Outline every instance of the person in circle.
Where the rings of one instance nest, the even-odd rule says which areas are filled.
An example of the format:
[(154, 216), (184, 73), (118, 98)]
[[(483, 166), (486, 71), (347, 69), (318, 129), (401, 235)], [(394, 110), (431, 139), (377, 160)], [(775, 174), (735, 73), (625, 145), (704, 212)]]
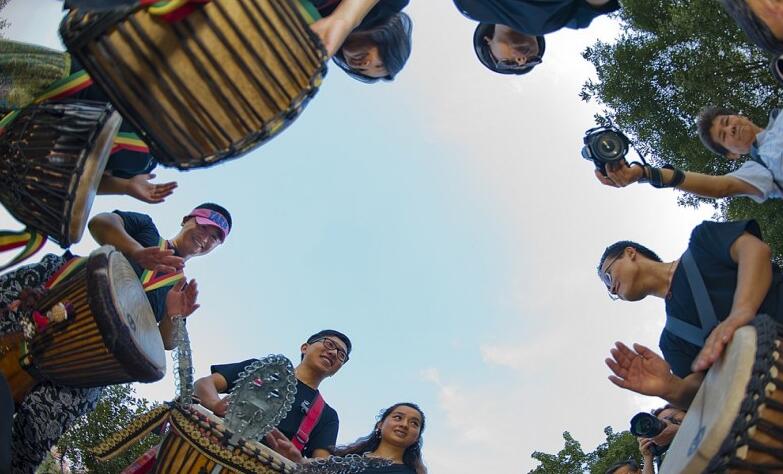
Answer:
[(382, 80), (390, 81), (403, 69), (410, 55), (412, 46), (412, 22), (409, 16), (400, 10), (408, 5), (409, 0), (317, 0), (312, 3), (323, 17), (311, 25), (311, 29), (318, 34), (336, 65), (354, 79), (367, 83), (372, 83)]
[[(424, 464), (422, 456), (422, 436), (425, 426), (425, 415), (419, 406), (413, 403), (401, 402), (393, 405), (383, 410), (370, 433), (347, 445), (334, 448), (333, 455), (343, 457), (354, 454), (391, 460), (391, 464), (382, 467), (366, 466), (356, 474), (427, 474), (427, 469)], [(285, 451), (290, 443), (286, 438), (273, 434), (267, 437), (267, 441), (279, 451)], [(297, 462), (304, 462), (300, 458)]]

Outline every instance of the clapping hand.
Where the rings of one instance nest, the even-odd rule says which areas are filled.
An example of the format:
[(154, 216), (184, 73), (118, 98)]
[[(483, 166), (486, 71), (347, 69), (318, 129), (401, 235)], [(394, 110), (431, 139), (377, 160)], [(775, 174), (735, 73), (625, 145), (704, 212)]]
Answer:
[(161, 249), (157, 247), (147, 247), (136, 251), (129, 257), (143, 268), (149, 270), (166, 273), (173, 273), (182, 270), (185, 264), (185, 260), (181, 257), (175, 256), (173, 249)]
[(620, 342), (615, 342), (616, 347), (611, 349), (611, 357), (604, 360), (613, 373), (608, 379), (617, 386), (642, 394), (653, 396), (662, 396), (671, 388), (674, 377), (671, 373), (669, 364), (657, 354), (645, 346), (638, 344), (633, 345), (633, 350)]

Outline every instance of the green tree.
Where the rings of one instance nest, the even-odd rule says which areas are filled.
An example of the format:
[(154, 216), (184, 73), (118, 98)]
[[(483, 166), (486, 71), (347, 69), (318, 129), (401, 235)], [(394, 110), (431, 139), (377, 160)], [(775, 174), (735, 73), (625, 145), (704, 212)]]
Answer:
[(623, 460), (634, 459), (641, 464), (641, 459), (636, 438), (628, 430), (615, 434), (611, 427), (605, 427), (606, 440), (596, 447), (594, 451), (587, 453), (583, 451), (581, 444), (572, 437), (569, 432), (564, 432), (563, 437), (565, 441), (564, 447), (556, 454), (550, 454), (536, 451), (531, 456), (541, 464), (532, 470), (528, 474), (581, 474), (588, 472), (595, 474), (603, 474), (609, 466)]
[(77, 420), (73, 427), (61, 438), (57, 445), (58, 450), (70, 463), (73, 472), (82, 472), (115, 474), (119, 472), (152, 446), (160, 442), (160, 437), (154, 434), (149, 436), (120, 456), (108, 462), (98, 461), (88, 449), (97, 445), (110, 435), (129, 425), (135, 416), (145, 413), (156, 405), (143, 398), (136, 398), (135, 391), (130, 384), (109, 386), (105, 388), (95, 410)]
[[(725, 106), (739, 110), (760, 125), (766, 125), (770, 109), (780, 106), (781, 88), (768, 73), (768, 59), (761, 50), (750, 44), (742, 32), (714, 0), (623, 0), (623, 9), (617, 14), (623, 31), (614, 43), (597, 42), (582, 53), (597, 69), (597, 80), (588, 80), (580, 93), (584, 101), (594, 100), (602, 104), (610, 118), (633, 138), (637, 146), (656, 164), (668, 163), (687, 170), (712, 174), (725, 174), (739, 165), (712, 154), (702, 146), (697, 136), (695, 123), (699, 110), (709, 104)], [(715, 207), (718, 215), (727, 218), (754, 217), (762, 223), (766, 236), (778, 256), (783, 255), (783, 232), (775, 217), (780, 215), (780, 203), (769, 203), (759, 206), (744, 198), (733, 199), (721, 204), (683, 193), (679, 203), (689, 207), (706, 201)]]
[[(10, 26), (10, 22), (6, 19), (2, 18), (0, 18), (0, 39), (4, 36), (1, 32), (9, 26)], [(8, 4), (10, 0), (0, 0), (0, 11), (2, 11)]]

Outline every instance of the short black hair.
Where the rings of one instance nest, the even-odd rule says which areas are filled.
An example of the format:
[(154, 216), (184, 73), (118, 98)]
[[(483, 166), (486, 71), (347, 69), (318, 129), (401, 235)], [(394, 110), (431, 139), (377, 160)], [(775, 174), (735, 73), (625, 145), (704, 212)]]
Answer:
[(654, 252), (648, 248), (634, 241), (625, 240), (623, 241), (619, 241), (607, 247), (604, 251), (597, 267), (599, 274), (604, 263), (608, 258), (612, 258), (618, 256), (623, 252), (625, 248), (630, 247), (634, 248), (639, 253), (647, 258), (658, 262), (662, 262), (662, 259)]
[(329, 336), (336, 337), (342, 341), (345, 344), (348, 355), (350, 355), (352, 349), (352, 345), (350, 339), (344, 334), (336, 330), (330, 329), (324, 329), (312, 335), (307, 339), (306, 343), (310, 344), (319, 339)]
[(640, 468), (639, 464), (633, 459), (627, 459), (629, 460), (619, 462), (614, 464), (607, 469), (605, 474), (614, 474), (617, 470), (626, 465), (637, 472)]
[(718, 116), (731, 115), (738, 115), (737, 111), (729, 108), (710, 105), (703, 108), (699, 113), (697, 121), (697, 128), (699, 137), (704, 146), (714, 153), (723, 156), (729, 153), (727, 149), (713, 140), (710, 133), (714, 121)]
[(757, 16), (753, 12), (748, 5), (746, 0), (719, 0), (724, 9), (734, 20), (752, 42), (762, 49), (770, 53), (777, 55), (783, 54), (783, 40), (777, 38), (765, 23)]
[(201, 208), (209, 209), (219, 213), (225, 217), (228, 223), (229, 229), (230, 231), (232, 227), (232, 219), (230, 213), (223, 207), (217, 204), (207, 202), (209, 203), (204, 203), (197, 206), (196, 205), (196, 209)]
[(348, 65), (344, 58), (341, 46), (333, 58), (334, 63), (353, 78), (366, 83), (374, 83), (381, 79), (391, 81), (403, 69), (411, 53), (412, 47), (412, 32), (413, 22), (405, 12), (399, 12), (382, 19), (368, 27), (355, 30), (352, 34), (362, 35), (377, 47), (381, 59), (387, 72), (387, 76), (380, 78), (367, 76), (356, 71)]

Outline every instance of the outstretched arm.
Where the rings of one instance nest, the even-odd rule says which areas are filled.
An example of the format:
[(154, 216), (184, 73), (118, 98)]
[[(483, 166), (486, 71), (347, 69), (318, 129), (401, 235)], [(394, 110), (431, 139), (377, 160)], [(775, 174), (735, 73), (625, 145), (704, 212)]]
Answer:
[(704, 376), (703, 372), (693, 373), (682, 379), (671, 373), (669, 364), (657, 354), (643, 345), (635, 344), (633, 350), (620, 342), (615, 342), (615, 348), (611, 348), (611, 357), (604, 360), (614, 374), (609, 376), (609, 380), (619, 387), (645, 395), (661, 397), (672, 404), (686, 410), (696, 394)]
[[(711, 198), (721, 198), (739, 195), (752, 195), (763, 197), (763, 193), (757, 188), (748, 183), (733, 176), (726, 175), (716, 176), (686, 171), (684, 181), (676, 187), (677, 189), (704, 197)], [(638, 165), (630, 165), (625, 162), (607, 163), (607, 176), (603, 176), (599, 171), (595, 171), (597, 179), (604, 185), (615, 187), (624, 187), (645, 178), (645, 171), (643, 167)], [(663, 183), (670, 183), (674, 176), (674, 171), (670, 169), (660, 168)]]
[(738, 265), (737, 285), (735, 291), (731, 310), (727, 318), (715, 327), (707, 339), (703, 348), (695, 360), (692, 367), (694, 371), (707, 370), (719, 357), (737, 329), (748, 324), (755, 318), (762, 303), (768, 292), (772, 282), (771, 249), (765, 242), (748, 232), (744, 232), (730, 247), (730, 256)]
[(373, 7), (377, 4), (379, 0), (342, 0), (335, 10), (328, 16), (317, 21), (310, 25), (311, 29), (319, 36), (327, 49), (328, 55), (331, 58), (342, 45), (347, 37), (361, 22)]
[(154, 204), (163, 202), (165, 198), (172, 194), (174, 190), (177, 186), (176, 182), (161, 183), (159, 184), (149, 182), (157, 176), (154, 174), (141, 174), (128, 179), (111, 176), (110, 174), (104, 174), (99, 185), (97, 193), (104, 195), (128, 195), (146, 203)]

